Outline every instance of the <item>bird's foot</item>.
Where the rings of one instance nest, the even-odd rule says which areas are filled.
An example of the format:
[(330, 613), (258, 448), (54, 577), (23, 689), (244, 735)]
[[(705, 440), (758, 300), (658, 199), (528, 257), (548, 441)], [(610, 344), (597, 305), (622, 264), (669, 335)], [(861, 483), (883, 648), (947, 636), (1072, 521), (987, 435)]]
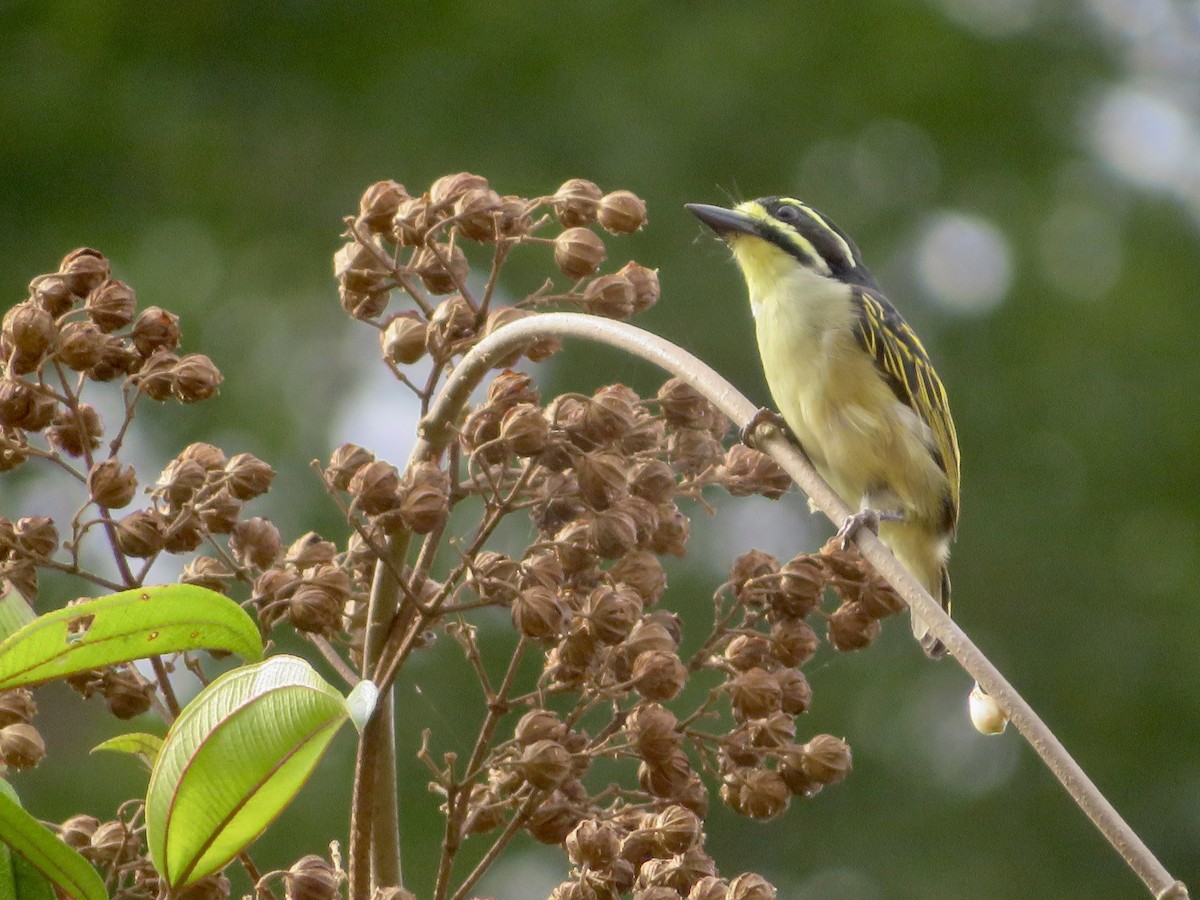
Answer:
[(898, 522), (904, 520), (904, 514), (898, 511), (880, 510), (870, 508), (865, 508), (845, 518), (835, 537), (839, 540), (843, 550), (847, 549), (855, 533), (861, 528), (867, 528), (877, 536), (880, 522)]
[(739, 436), (740, 442), (757, 450), (754, 438), (758, 428), (764, 425), (769, 425), (779, 429), (788, 440), (795, 443), (796, 437), (781, 414), (766, 407), (760, 407), (746, 424), (740, 429)]

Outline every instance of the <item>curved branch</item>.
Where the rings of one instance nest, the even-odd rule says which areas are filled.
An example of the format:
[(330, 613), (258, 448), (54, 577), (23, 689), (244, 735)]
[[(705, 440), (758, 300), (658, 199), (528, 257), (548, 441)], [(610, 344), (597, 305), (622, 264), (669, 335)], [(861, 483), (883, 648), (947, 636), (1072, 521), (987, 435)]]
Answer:
[[(1087, 816), (1159, 900), (1183, 900), (1188, 897), (1186, 885), (1173, 878), (1105, 798), (1036, 713), (952, 619), (871, 531), (859, 528), (854, 537), (864, 558), (892, 585), (965, 670), (991, 696)], [(676, 345), (634, 326), (589, 315), (573, 313), (548, 313), (525, 318), (502, 327), (478, 343), (455, 368), (419, 428), (419, 439), (412, 453), (412, 460), (437, 458), (453, 436), (453, 424), (473, 391), (496, 362), (538, 338), (569, 337), (588, 339), (622, 349), (659, 366), (703, 393), (739, 426), (749, 421), (757, 409), (716, 371)], [(804, 458), (802, 452), (774, 429), (755, 442), (782, 466), (836, 526), (852, 512)]]

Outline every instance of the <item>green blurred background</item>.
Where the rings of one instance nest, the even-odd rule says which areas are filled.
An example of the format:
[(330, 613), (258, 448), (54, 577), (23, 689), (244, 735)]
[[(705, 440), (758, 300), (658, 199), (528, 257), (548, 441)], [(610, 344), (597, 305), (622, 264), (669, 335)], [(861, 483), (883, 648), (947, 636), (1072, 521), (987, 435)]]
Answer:
[[(330, 260), (345, 216), (369, 182), (392, 177), (418, 192), (439, 175), (465, 169), (486, 175), (500, 192), (545, 195), (570, 176), (633, 190), (649, 202), (650, 227), (610, 246), (610, 257), (659, 267), (664, 299), (641, 322), (698, 354), (765, 403), (744, 289), (732, 264), (681, 205), (783, 192), (808, 199), (855, 236), (885, 289), (922, 335), (948, 387), (963, 451), (963, 518), (953, 563), (957, 619), (1013, 681), (1172, 872), (1200, 889), (1200, 522), (1197, 379), (1200, 194), (1200, 3), (1165, 0), (845, 0), (839, 3), (321, 3), (0, 3), (0, 283), (6, 306), (23, 298), (26, 282), (79, 244), (101, 248), (142, 300), (182, 314), (186, 350), (210, 353), (227, 377), (220, 399), (193, 410), (165, 407), (141, 417), (142, 453), (159, 464), (193, 439), (260, 454), (282, 472), (266, 509), (291, 536), (313, 527), (341, 533), (306, 464), (344, 439), (372, 440), (383, 456), (403, 460), (412, 431), (397, 389), (369, 373), (375, 338), (339, 313)], [(965, 723), (966, 676), (952, 663), (928, 664), (898, 621), (864, 654), (822, 656), (809, 670), (817, 702), (800, 731), (844, 734), (856, 750), (853, 777), (763, 826), (713, 808), (707, 844), (726, 874), (762, 870), (788, 898), (1139, 897), (1144, 891), (1016, 734), (985, 740)], [(117, 760), (89, 761), (85, 748), (118, 727), (99, 716), (89, 732), (76, 697), (42, 691), (48, 761), (15, 781), (35, 815), (54, 821), (81, 809), (106, 818), (141, 782)], [(758, 545), (785, 557), (818, 544), (826, 533), (794, 492), (779, 502), (725, 504), (716, 519), (696, 519), (692, 567), (675, 566), (667, 604), (699, 611), (733, 555)], [(351, 738), (343, 734), (311, 785), (254, 854), (267, 868), (345, 838)], [(400, 684), (403, 713), (467, 740), (454, 699), (467, 689), (453, 653), (430, 652)], [(660, 378), (636, 362), (574, 346), (545, 369), (546, 388), (586, 390), (617, 379), (652, 392)], [(425, 773), (405, 757), (406, 863), (424, 894), (439, 834)], [(499, 900), (544, 897), (565, 866), (557, 854), (522, 844), (486, 887)], [(0, 515), (34, 514), (48, 501), (37, 479), (0, 482)], [(514, 264), (514, 291), (532, 287), (545, 260)]]

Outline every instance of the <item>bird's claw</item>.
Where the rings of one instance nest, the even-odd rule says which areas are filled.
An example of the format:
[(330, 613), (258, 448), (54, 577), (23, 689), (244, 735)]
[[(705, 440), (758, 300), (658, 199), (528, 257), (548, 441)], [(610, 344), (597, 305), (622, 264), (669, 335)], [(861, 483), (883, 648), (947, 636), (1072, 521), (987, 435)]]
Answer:
[(903, 520), (903, 514), (898, 512), (868, 508), (864, 508), (846, 518), (840, 527), (836, 535), (843, 551), (847, 549), (855, 533), (861, 528), (866, 528), (878, 536), (880, 522), (894, 522)]
[(795, 442), (795, 436), (781, 414), (767, 407), (760, 407), (739, 431), (739, 438), (742, 443), (757, 450), (754, 439), (757, 429), (763, 425), (770, 425), (780, 430), (783, 435), (790, 441)]

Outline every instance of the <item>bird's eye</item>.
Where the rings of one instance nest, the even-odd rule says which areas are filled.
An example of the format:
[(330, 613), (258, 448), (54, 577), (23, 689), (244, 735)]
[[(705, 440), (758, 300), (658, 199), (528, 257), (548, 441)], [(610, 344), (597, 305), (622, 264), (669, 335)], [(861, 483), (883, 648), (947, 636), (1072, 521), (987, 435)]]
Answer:
[(800, 217), (800, 212), (795, 206), (785, 205), (779, 208), (775, 214), (776, 218), (787, 223), (795, 223), (799, 221)]

